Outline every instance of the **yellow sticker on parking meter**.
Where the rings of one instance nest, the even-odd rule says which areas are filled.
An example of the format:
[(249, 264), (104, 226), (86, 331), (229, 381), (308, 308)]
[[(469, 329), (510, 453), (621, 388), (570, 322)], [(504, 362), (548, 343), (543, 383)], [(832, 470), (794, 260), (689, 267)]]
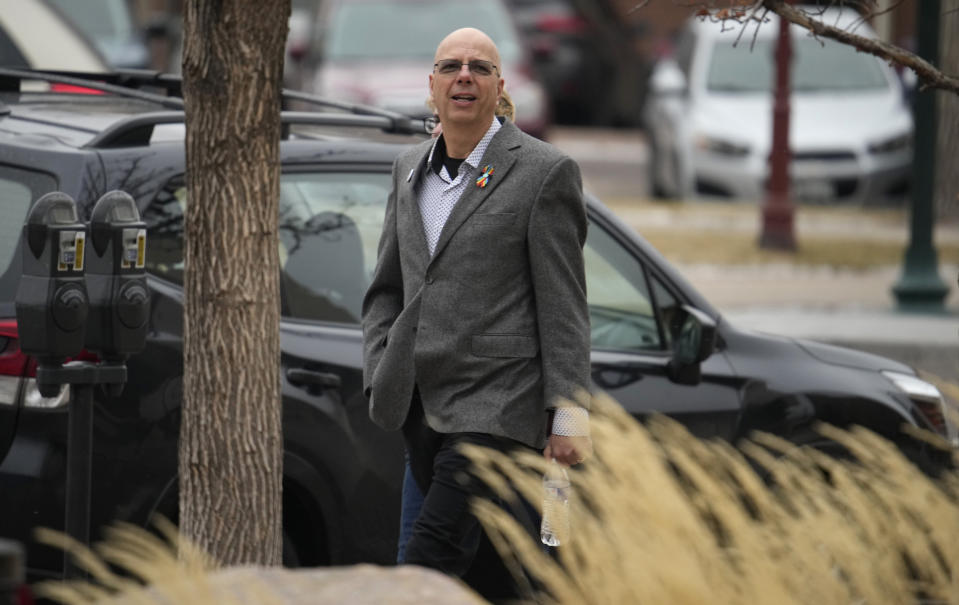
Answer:
[(122, 236), (121, 265), (121, 269), (129, 269), (133, 267), (141, 268), (141, 236), (146, 237), (143, 229), (123, 229)]
[(144, 267), (145, 263), (146, 229), (140, 229), (137, 234), (137, 247), (136, 268), (140, 269)]
[(74, 255), (73, 270), (82, 272), (84, 263), (85, 237), (85, 232), (81, 231), (77, 231), (75, 239), (75, 248)]
[[(57, 259), (58, 263), (57, 267), (58, 271), (63, 272), (68, 271), (72, 268), (76, 271), (77, 261), (77, 242), (82, 241), (81, 236), (86, 234), (82, 232), (70, 231), (61, 231), (59, 234), (59, 247)], [(82, 269), (82, 257), (80, 266)]]

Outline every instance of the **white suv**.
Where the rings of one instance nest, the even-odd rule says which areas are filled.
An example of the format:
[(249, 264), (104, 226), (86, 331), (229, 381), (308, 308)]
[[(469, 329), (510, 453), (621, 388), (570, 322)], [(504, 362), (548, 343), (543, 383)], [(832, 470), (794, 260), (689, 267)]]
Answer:
[(102, 72), (108, 69), (103, 58), (88, 40), (46, 3), (40, 0), (0, 0), (0, 66), (4, 67), (86, 72)]
[[(776, 37), (780, 26), (775, 15), (756, 29), (756, 22), (744, 26), (693, 17), (679, 36), (674, 56), (659, 63), (653, 71), (643, 117), (651, 143), (650, 182), (654, 194), (667, 197), (709, 196), (759, 201), (764, 195), (771, 146)], [(791, 168), (793, 199), (806, 202), (878, 203), (902, 200), (908, 189), (913, 120), (896, 73), (877, 58), (831, 40), (812, 37), (806, 30), (792, 25)], [(853, 30), (860, 35), (874, 37), (874, 32), (851, 10), (808, 8), (810, 15), (836, 27)]]

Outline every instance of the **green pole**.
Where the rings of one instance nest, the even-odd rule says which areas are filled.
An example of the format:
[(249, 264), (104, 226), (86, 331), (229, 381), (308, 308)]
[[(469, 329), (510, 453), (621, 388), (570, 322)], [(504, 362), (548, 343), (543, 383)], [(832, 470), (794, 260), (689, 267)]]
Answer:
[[(910, 244), (905, 253), (901, 278), (892, 288), (899, 311), (942, 312), (948, 288), (939, 276), (937, 254), (933, 245), (934, 199), (936, 150), (936, 93), (934, 89), (917, 90), (914, 96), (914, 154), (912, 176), (912, 190)], [(933, 65), (937, 65), (939, 52), (940, 0), (920, 0), (917, 4), (917, 51), (919, 55)]]

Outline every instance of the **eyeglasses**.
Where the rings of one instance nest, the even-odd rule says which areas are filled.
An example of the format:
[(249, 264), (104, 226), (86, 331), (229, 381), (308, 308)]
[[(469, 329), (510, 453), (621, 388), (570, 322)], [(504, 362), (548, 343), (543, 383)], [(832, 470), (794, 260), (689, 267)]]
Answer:
[(484, 60), (472, 60), (466, 63), (453, 59), (443, 59), (434, 64), (434, 70), (441, 75), (454, 75), (459, 73), (463, 65), (467, 65), (471, 74), (478, 76), (491, 76), (495, 70), (498, 74), (498, 68), (491, 62)]

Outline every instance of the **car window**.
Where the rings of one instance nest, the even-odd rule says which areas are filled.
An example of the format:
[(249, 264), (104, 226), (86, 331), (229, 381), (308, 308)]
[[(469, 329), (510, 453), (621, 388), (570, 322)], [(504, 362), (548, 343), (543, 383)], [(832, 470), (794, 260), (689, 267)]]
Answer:
[(652, 289), (658, 318), (660, 319), (661, 334), (667, 348), (672, 349), (673, 335), (678, 333), (679, 323), (682, 316), (679, 312), (682, 305), (681, 301), (674, 296), (664, 285), (661, 280), (655, 277), (651, 277)]
[[(343, 323), (359, 323), (363, 296), (372, 277), (385, 207), (391, 184), (389, 172), (316, 172), (286, 173), (281, 176), (279, 220), (279, 260), (281, 267), (281, 299), (283, 316), (290, 318)], [(143, 217), (149, 228), (146, 268), (153, 274), (182, 285), (184, 267), (183, 222), (186, 205), (186, 189), (181, 180), (173, 182), (144, 210)]]
[[(889, 84), (878, 59), (874, 56), (859, 52), (854, 48), (831, 40), (802, 37), (792, 39), (795, 58), (791, 72), (792, 90), (799, 92), (880, 90), (888, 88)], [(774, 40), (756, 40), (752, 49), (750, 43), (741, 41), (735, 47), (731, 38), (718, 40), (714, 45), (707, 77), (707, 89), (716, 92), (769, 92), (774, 84)]]
[(644, 269), (641, 263), (603, 228), (593, 223), (590, 228), (584, 252), (587, 284), (587, 297), (590, 315), (592, 347), (602, 349), (637, 350), (664, 350), (665, 346), (656, 318)]
[(121, 38), (133, 35), (133, 27), (132, 20), (127, 4), (122, 0), (100, 0), (96, 2), (77, 2), (73, 0), (47, 0), (93, 42), (99, 37), (108, 37)]
[(312, 173), (284, 175), (281, 180), (280, 239), (281, 284), (284, 315), (299, 319), (353, 323), (359, 323), (363, 297), (372, 277), (375, 266), (385, 207), (391, 184), (389, 172), (364, 173)]
[(0, 27), (0, 65), (11, 68), (23, 68), (29, 66), (26, 60), (18, 48), (6, 33)]
[(22, 269), (19, 252), (21, 230), (32, 202), (44, 194), (56, 190), (57, 182), (51, 175), (4, 165), (0, 165), (0, 304), (13, 303)]
[(521, 56), (521, 46), (507, 12), (499, 2), (474, 2), (467, 0), (440, 0), (399, 3), (391, 0), (364, 2), (345, 2), (339, 5), (331, 18), (324, 56), (331, 59), (409, 58), (414, 59), (433, 58), (437, 45), (445, 32), (482, 23), (483, 30), (497, 45), (501, 60), (507, 63), (515, 62)]

